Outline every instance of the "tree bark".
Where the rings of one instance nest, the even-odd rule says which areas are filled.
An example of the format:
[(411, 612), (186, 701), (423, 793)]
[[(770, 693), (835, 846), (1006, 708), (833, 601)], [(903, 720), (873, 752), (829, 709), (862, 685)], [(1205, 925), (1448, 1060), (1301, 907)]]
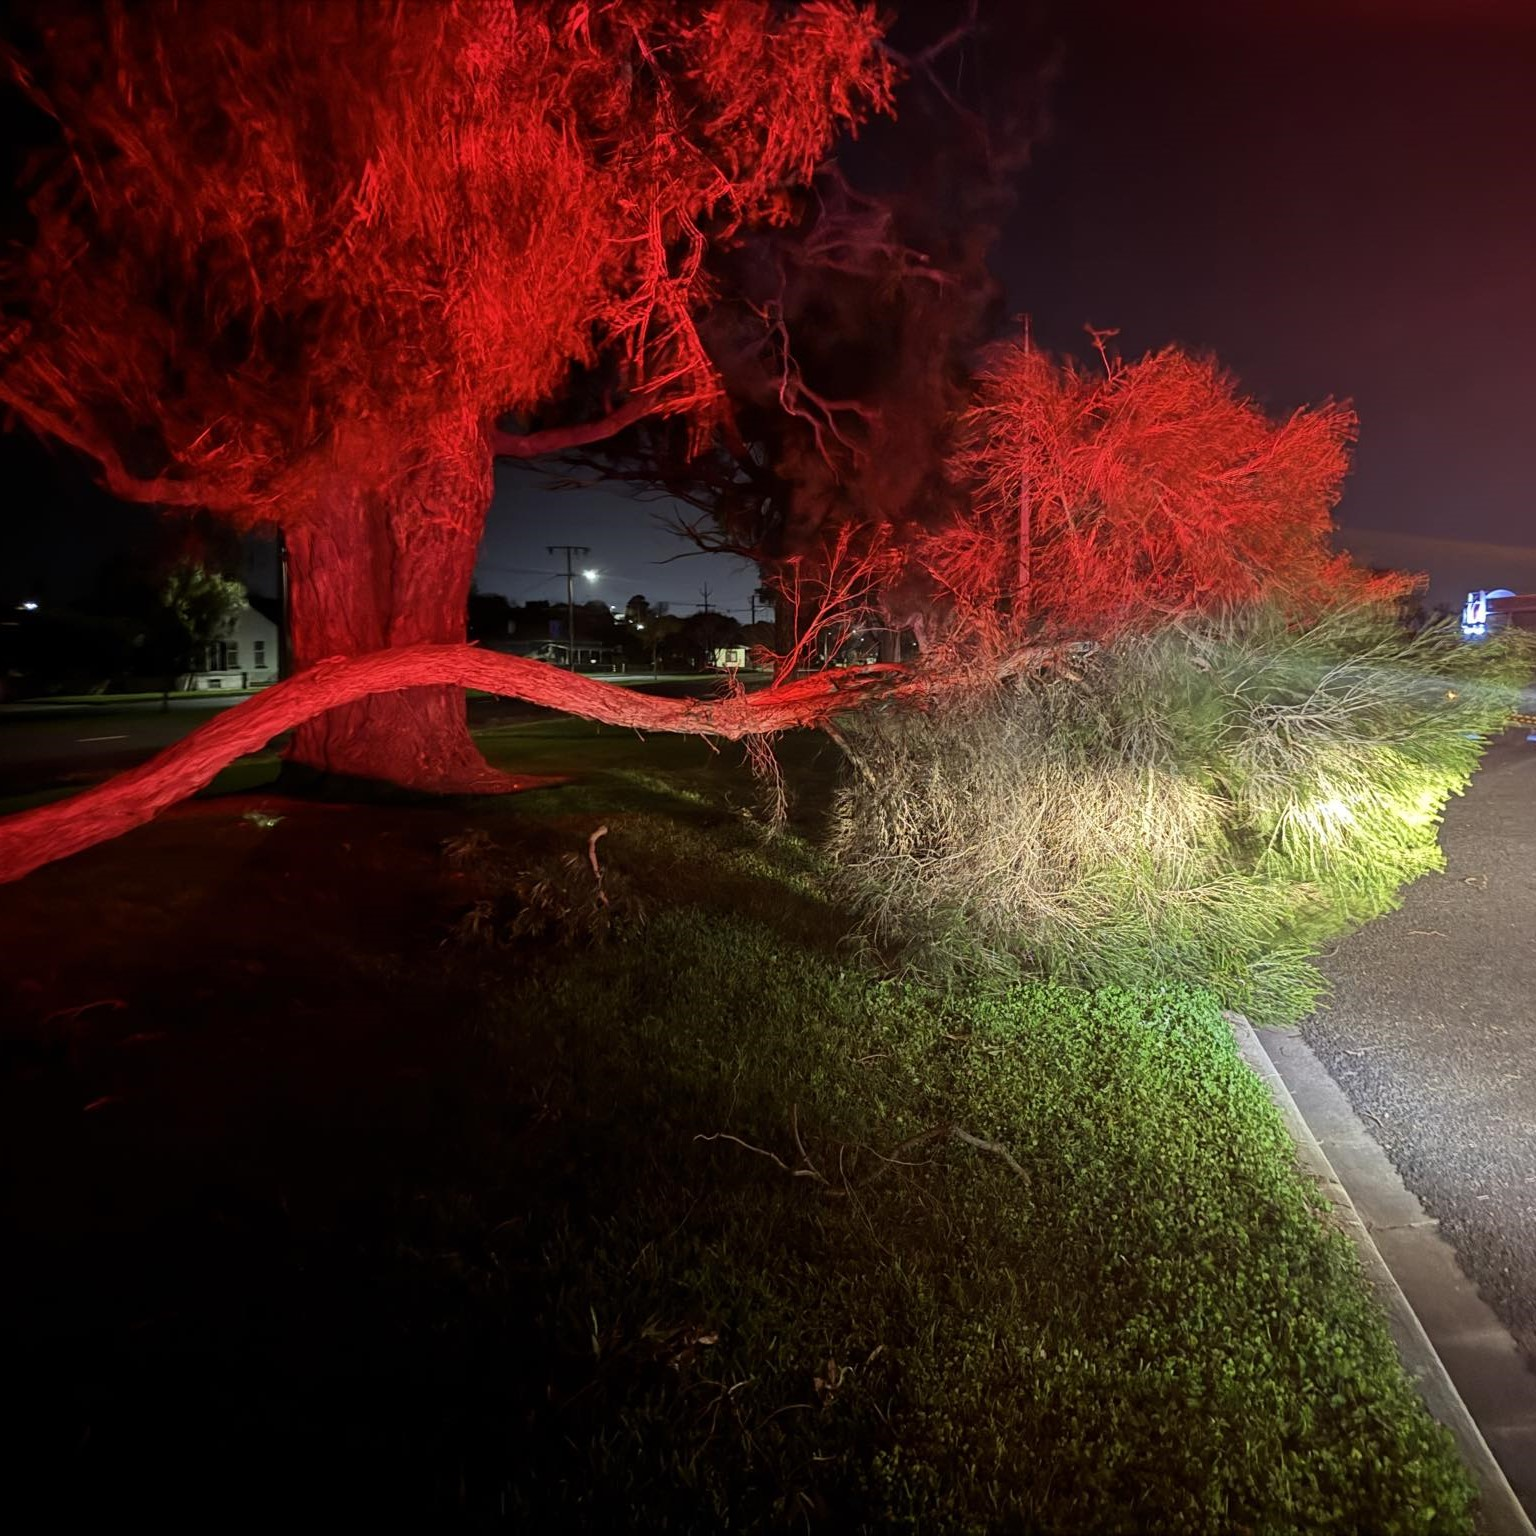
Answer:
[[(383, 491), (343, 481), (326, 489), (313, 516), (288, 533), (288, 634), (291, 670), (299, 673), (330, 658), (368, 654), (388, 647), (464, 642), (469, 589), (492, 489), (490, 455), (482, 448), (468, 461), (438, 463)], [(456, 687), (415, 687), (359, 699), (298, 725), (285, 754), (287, 782), (364, 781), (441, 794), (508, 792), (517, 782), (486, 764), (468, 732), (463, 689)]]
[[(73, 797), (0, 818), (0, 884), (153, 820), (162, 810), (209, 784), (223, 767), (287, 730), (381, 694), (432, 691), (421, 683), (478, 687), (591, 719), (644, 731), (685, 732), (733, 740), (822, 725), (840, 713), (877, 699), (922, 700), (930, 685), (895, 668), (818, 674), (753, 693), (706, 699), (662, 699), (524, 658), (495, 654), (463, 644), (397, 647), (358, 657), (339, 657), (279, 683), (229, 709), (144, 764)], [(506, 776), (503, 788), (516, 791), (560, 781), (553, 779)]]

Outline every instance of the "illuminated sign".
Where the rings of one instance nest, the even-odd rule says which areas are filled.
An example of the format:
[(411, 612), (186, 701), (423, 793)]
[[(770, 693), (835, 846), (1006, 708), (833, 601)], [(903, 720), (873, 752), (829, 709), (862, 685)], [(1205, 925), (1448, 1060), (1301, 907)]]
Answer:
[[(1462, 609), (1461, 630), (1464, 636), (1477, 637), (1485, 635), (1490, 627), (1490, 603), (1496, 600), (1512, 598), (1516, 595), (1509, 589), (1502, 588), (1489, 590), (1476, 590), (1469, 593)], [(1496, 611), (1493, 617), (1500, 617)]]
[(1486, 633), (1487, 619), (1487, 592), (1480, 590), (1468, 593), (1462, 612), (1461, 627), (1464, 636), (1480, 636)]

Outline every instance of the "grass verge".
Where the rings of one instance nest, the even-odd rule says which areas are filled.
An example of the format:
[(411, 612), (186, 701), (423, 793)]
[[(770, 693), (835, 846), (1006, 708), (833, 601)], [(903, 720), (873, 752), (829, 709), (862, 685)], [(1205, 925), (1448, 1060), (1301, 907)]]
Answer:
[[(619, 1530), (1456, 1532), (1467, 1530), (1471, 1491), (1448, 1440), (1420, 1408), (1347, 1247), (1296, 1173), (1282, 1128), (1207, 994), (1186, 988), (1078, 990), (1049, 984), (944, 993), (882, 976), (848, 950), (816, 856), (794, 837), (766, 845), (724, 800), (747, 797), (728, 765), (680, 743), (644, 756), (630, 737), (573, 726), (507, 735), (507, 762), (587, 761), (586, 783), (464, 810), (299, 808), (273, 827), (210, 828), (221, 802), (138, 835), (184, 851), (184, 877), (161, 915), (142, 911), (148, 843), (129, 839), (27, 882), (26, 923), (87, 935), (90, 903), (141, 924), (135, 948), (72, 984), (118, 1002), (13, 1038), (4, 1109), (6, 1148), (34, 1171), (7, 1199), (20, 1261), (10, 1267), (13, 1378), (47, 1454), (120, 1510), (147, 1487), (249, 1502), (317, 1487), (352, 1510), (429, 1511), (476, 1529)], [(607, 883), (636, 917), (613, 943), (589, 946), (573, 890), (598, 821)], [(552, 870), (543, 937), (501, 942), (529, 870)], [(258, 952), (239, 940), (248, 913), (284, 901)], [(352, 909), (335, 893), (353, 860)], [(51, 973), (27, 1008), (43, 1016)]]

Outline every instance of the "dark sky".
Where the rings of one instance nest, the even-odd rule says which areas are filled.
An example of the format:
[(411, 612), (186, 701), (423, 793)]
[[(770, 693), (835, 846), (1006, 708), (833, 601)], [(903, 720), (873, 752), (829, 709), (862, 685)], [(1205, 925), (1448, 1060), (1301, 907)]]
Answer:
[[(1536, 588), (1536, 527), (1530, 471), (1536, 342), (1536, 0), (1065, 0), (1033, 8), (1022, 0), (981, 0), (989, 33), (951, 56), (942, 75), (959, 97), (998, 110), (1038, 95), (1039, 62), (1054, 49), (1057, 65), (1046, 95), (1050, 131), (1036, 144), (995, 262), (1013, 313), (1030, 312), (1036, 337), (1051, 347), (1084, 348), (1083, 325), (1119, 326), (1127, 354), (1174, 341), (1217, 352), (1254, 396), (1276, 412), (1331, 395), (1353, 399), (1362, 421), (1356, 464), (1339, 516), (1364, 559), (1431, 568), (1437, 597), (1454, 598), (1472, 584)], [(546, 493), (524, 471), (501, 471), (481, 562), (481, 586), (519, 598), (564, 595), (548, 543), (588, 544), (601, 581), (580, 594), (620, 604), (635, 591), (691, 609), (707, 580), (713, 606), (744, 609), (755, 574), (724, 560), (660, 562), (681, 547), (654, 526), (651, 509), (594, 491)], [(0, 597), (14, 587), (23, 564), (72, 568), (88, 557), (111, 524), (70, 491), (51, 524), (0, 516)], [(964, 7), (949, 0), (896, 0), (903, 47), (937, 36)], [(878, 134), (861, 153), (884, 154)]]
[[(953, 55), (942, 76), (959, 98), (998, 110), (1035, 91), (1039, 61), (1054, 53), (1055, 73), (1045, 91), (1049, 127), (1018, 182), (1018, 204), (994, 259), (1014, 313), (1030, 312), (1036, 337), (1053, 348), (1083, 349), (1085, 324), (1120, 327), (1120, 348), (1130, 355), (1173, 341), (1218, 354), (1265, 406), (1278, 413), (1331, 395), (1353, 400), (1361, 418), (1361, 440), (1340, 516), (1350, 546), (1369, 562), (1431, 569), (1436, 598), (1457, 599), (1470, 585), (1536, 586), (1536, 424), (1536, 0), (1106, 0), (1035, 8), (1010, 0), (982, 0), (987, 35)], [(485, 586), (539, 581), (490, 567), (553, 569), (543, 545), (574, 540), (594, 546), (593, 565), (625, 571), (615, 586), (689, 600), (706, 574), (729, 606), (743, 604), (753, 575), (712, 561), (651, 564), (676, 550), (631, 503), (586, 492), (549, 496), (515, 473), (504, 476), (486, 545)], [(908, 2), (896, 38), (908, 48), (943, 33), (963, 6)]]
[(1536, 340), (1536, 5), (1523, 0), (1367, 0), (1206, 5), (1171, 3), (1073, 6), (1051, 104), (1052, 129), (1020, 184), (1020, 205), (997, 261), (1016, 307), (1031, 310), (1040, 339), (1059, 346), (1080, 345), (1082, 323), (1121, 327), (1120, 345), (1131, 354), (1173, 340), (1218, 353), (1257, 398), (1278, 412), (1329, 395), (1352, 399), (1361, 418), (1360, 445), (1339, 518), (1365, 557), (1433, 562), (1442, 581), (1519, 585), (1490, 550), (1464, 561), (1446, 541), (1527, 547), (1526, 558), (1504, 557), (1526, 587), (1536, 579), (1536, 485), (1531, 474)]

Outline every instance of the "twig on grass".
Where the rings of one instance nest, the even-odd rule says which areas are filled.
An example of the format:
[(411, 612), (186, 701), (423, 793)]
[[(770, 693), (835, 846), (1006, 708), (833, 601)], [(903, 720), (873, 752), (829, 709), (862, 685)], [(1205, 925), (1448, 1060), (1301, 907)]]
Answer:
[(979, 1138), (957, 1127), (950, 1127), (950, 1134), (955, 1138), (977, 1149), (1001, 1158), (1020, 1179), (1028, 1183), (1030, 1178), (1025, 1170), (1005, 1147), (998, 1143)]
[(824, 1184), (829, 1182), (815, 1167), (806, 1150), (799, 1131), (797, 1105), (791, 1104), (791, 1122), (792, 1132), (803, 1162), (810, 1174)]
[[(889, 1168), (923, 1166), (905, 1160), (905, 1155), (923, 1146), (949, 1139), (955, 1140), (1002, 1160), (1022, 1182), (1030, 1183), (1029, 1174), (1008, 1149), (1000, 1143), (981, 1138), (957, 1126), (946, 1123), (926, 1130), (900, 1143), (887, 1154), (870, 1147), (861, 1147), (872, 1153), (881, 1163), (860, 1186), (866, 1188)], [(731, 1142), (754, 1154), (768, 1158), (792, 1177), (812, 1179), (833, 1194), (855, 1196), (855, 1187), (842, 1171), (842, 1154), (846, 1147), (839, 1147), (839, 1169), (843, 1188), (839, 1191), (817, 1168), (806, 1150), (798, 1125), (798, 1108), (791, 1105), (791, 1131), (803, 1165), (795, 1168), (769, 1149), (756, 1146), (730, 1133), (696, 1134), (695, 1141), (710, 1142), (722, 1140)]]
[(82, 1015), (99, 1008), (109, 1008), (115, 1011), (121, 1011), (127, 1009), (127, 1002), (118, 998), (105, 998), (72, 1007), (59, 1010), (47, 1016), (44, 1024), (52, 1024), (56, 1022), (77, 1022)]
[[(827, 1179), (806, 1160), (807, 1166), (800, 1168), (794, 1168), (772, 1151), (752, 1144), (730, 1133), (719, 1133), (695, 1135), (695, 1141), (710, 1142), (721, 1140), (731, 1142), (754, 1154), (768, 1158), (784, 1171), (796, 1178), (810, 1178), (824, 1186), (828, 1185)], [(800, 1139), (796, 1129), (797, 1145)], [(802, 1157), (805, 1150), (801, 1147)]]
[(607, 895), (603, 888), (603, 872), (599, 863), (597, 852), (597, 843), (609, 830), (606, 824), (596, 829), (589, 837), (587, 847), (588, 860), (595, 880), (597, 897), (603, 906), (609, 906), (609, 901)]

